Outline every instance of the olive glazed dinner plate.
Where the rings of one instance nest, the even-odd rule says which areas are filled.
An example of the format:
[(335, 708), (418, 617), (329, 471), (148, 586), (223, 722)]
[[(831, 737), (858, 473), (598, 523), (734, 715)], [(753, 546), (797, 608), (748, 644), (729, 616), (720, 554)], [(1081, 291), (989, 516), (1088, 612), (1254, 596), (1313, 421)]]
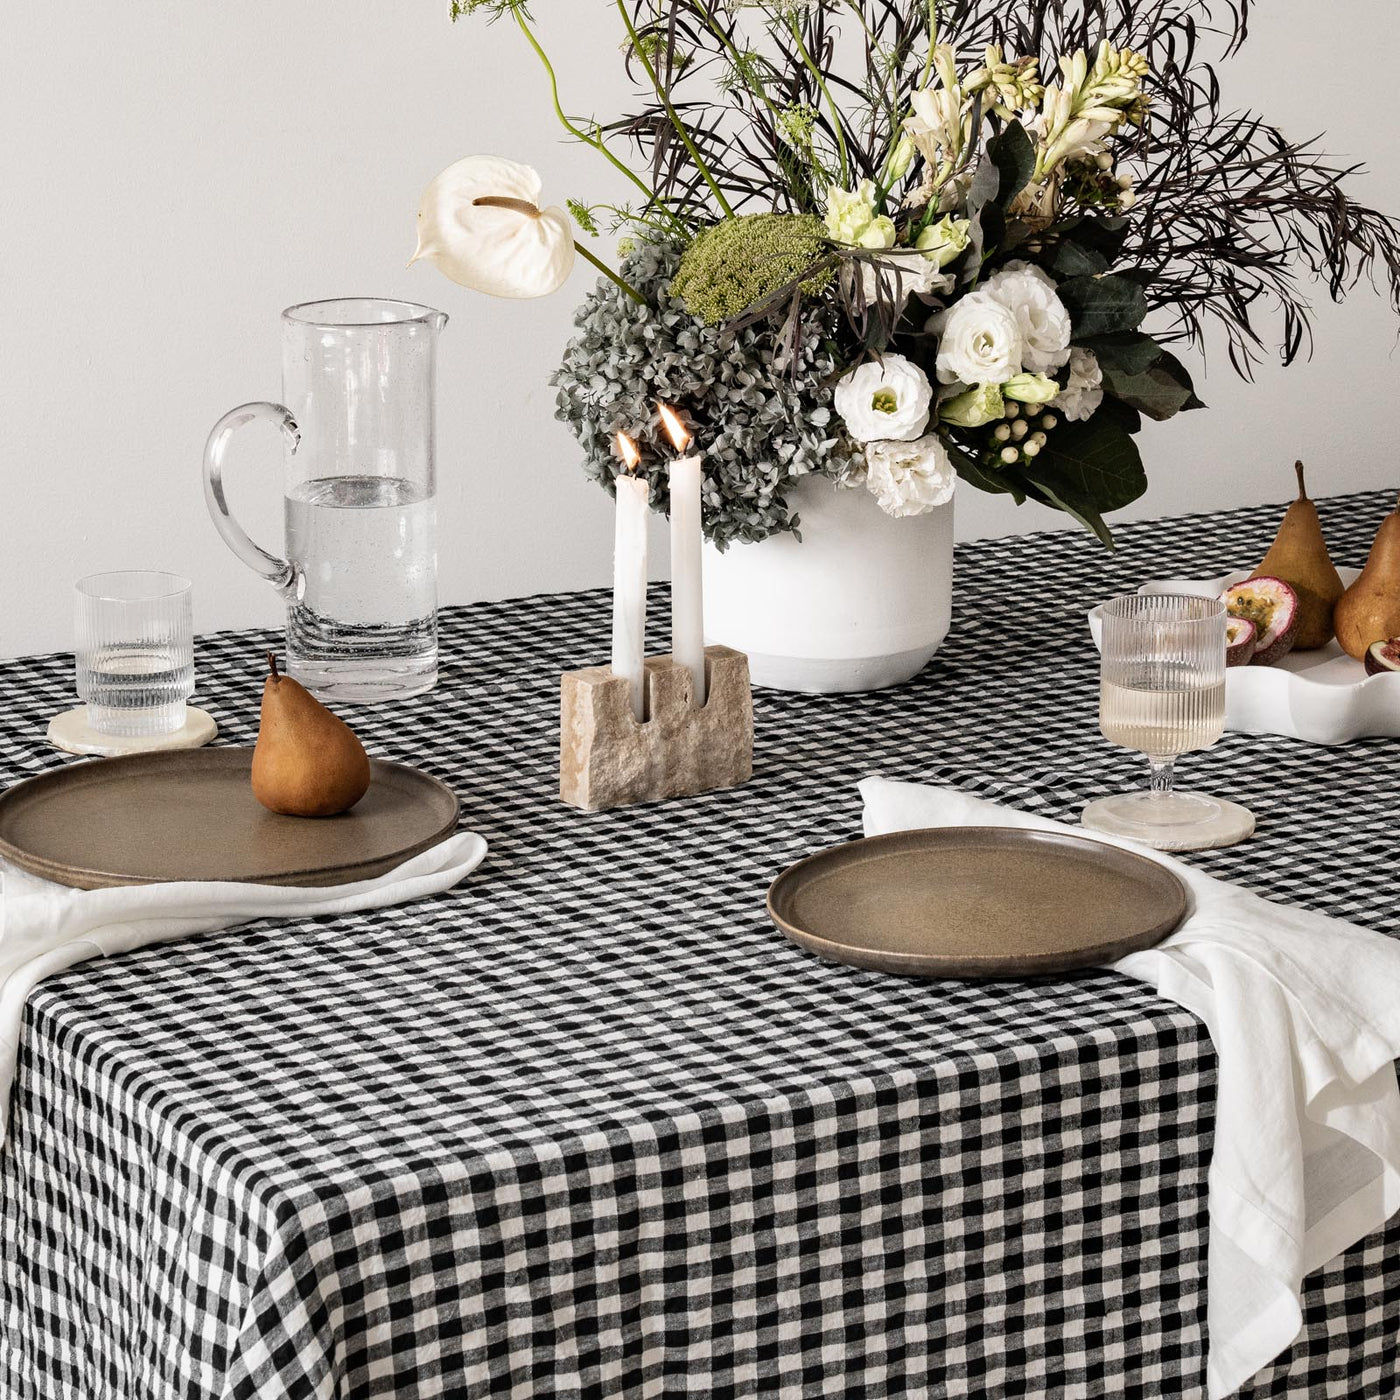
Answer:
[(451, 789), (424, 773), (390, 762), (371, 760), (371, 788), (350, 812), (331, 818), (299, 818), (270, 813), (255, 800), (251, 788), (252, 749), (224, 747), (147, 753), (69, 765), (22, 782), (0, 794), (0, 855), (24, 870), (62, 884), (87, 889), (171, 881), (229, 881), (294, 886), (327, 886), (377, 877), (449, 835), (457, 826), (459, 803)]
[(1185, 886), (1171, 871), (1143, 856), (1076, 835), (999, 827), (910, 830), (857, 841), (810, 856), (783, 872), (769, 889), (768, 910), (775, 923), (794, 942), (830, 961), (910, 976), (959, 978), (1014, 977), (1066, 971), (1104, 963), (1159, 943), (1178, 927), (1189, 909)]

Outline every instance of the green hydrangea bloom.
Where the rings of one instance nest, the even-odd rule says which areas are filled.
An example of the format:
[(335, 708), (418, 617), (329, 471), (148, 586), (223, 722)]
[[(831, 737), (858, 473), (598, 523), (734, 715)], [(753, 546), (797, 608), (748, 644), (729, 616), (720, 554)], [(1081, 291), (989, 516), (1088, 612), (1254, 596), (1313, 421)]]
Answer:
[[(690, 313), (708, 325), (717, 325), (734, 318), (764, 297), (787, 284), (821, 256), (827, 235), (822, 220), (813, 215), (767, 213), (735, 216), (701, 232), (684, 251), (671, 293), (683, 301)], [(834, 270), (827, 267), (801, 283), (803, 294), (818, 296), (830, 285)]]

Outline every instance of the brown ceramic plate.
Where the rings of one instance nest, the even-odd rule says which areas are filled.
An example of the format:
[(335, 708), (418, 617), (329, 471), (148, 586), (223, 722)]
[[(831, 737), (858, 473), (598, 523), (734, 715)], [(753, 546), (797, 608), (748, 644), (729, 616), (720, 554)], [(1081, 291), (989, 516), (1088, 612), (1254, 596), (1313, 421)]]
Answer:
[(769, 888), (768, 910), (775, 923), (792, 940), (827, 960), (897, 974), (957, 978), (1011, 977), (1060, 972), (1104, 963), (1160, 942), (1179, 926), (1189, 907), (1185, 887), (1174, 874), (1148, 858), (1079, 836), (1008, 828), (947, 828), (907, 831), (860, 840), (816, 854), (788, 868)]
[(297, 818), (270, 813), (254, 799), (250, 784), (252, 749), (224, 747), (140, 754), (74, 764), (28, 779), (0, 794), (0, 854), (20, 868), (59, 883), (86, 889), (169, 881), (231, 881), (296, 886), (324, 886), (377, 877), (451, 833), (457, 825), (459, 803), (454, 793), (437, 779), (398, 764), (372, 759), (370, 790), (350, 812), (331, 818)]

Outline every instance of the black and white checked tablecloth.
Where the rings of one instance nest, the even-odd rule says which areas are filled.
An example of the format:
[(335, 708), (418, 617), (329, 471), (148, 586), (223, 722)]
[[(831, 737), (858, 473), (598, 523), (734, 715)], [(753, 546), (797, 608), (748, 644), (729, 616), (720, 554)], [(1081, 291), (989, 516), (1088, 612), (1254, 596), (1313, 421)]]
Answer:
[[(68, 970), (32, 996), (0, 1185), (4, 1227), (0, 1393), (8, 1400), (163, 1400), (167, 1397), (999, 1397), (1202, 1396), (1207, 1181), (1215, 1065), (1203, 1026), (1135, 981), (1107, 971), (1028, 983), (926, 984), (824, 965), (785, 942), (764, 917), (765, 887), (788, 861), (859, 833), (858, 779), (869, 773), (951, 783), (1071, 821), (1085, 800), (1141, 780), (1141, 762), (1096, 734), (1096, 662), (1083, 611), (1149, 576), (1209, 574), (1259, 558), (1280, 513), (1270, 508), (1122, 527), (1117, 555), (1074, 533), (978, 543), (958, 550), (955, 628), (926, 674), (894, 691), (842, 698), (758, 693), (755, 777), (741, 790), (591, 816), (556, 801), (558, 674), (604, 654), (609, 600), (599, 592), (445, 610), (441, 685), (433, 695), (352, 716), (372, 751), (423, 767), (461, 792), (464, 823), (490, 840), (489, 861), (461, 889), (400, 909), (247, 927)], [(1255, 840), (1199, 862), (1260, 892), (1396, 933), (1397, 745), (1378, 740), (1327, 751), (1283, 739), (1232, 737), (1181, 764), (1184, 779), (1249, 804), (1260, 818)], [(1306, 1336), (1244, 1392), (1249, 1396), (1390, 1397), (1400, 1392), (1400, 1225), (1308, 1280)], [(0, 781), (58, 765), (42, 737), (48, 717), (71, 702), (71, 657), (0, 663)], [(266, 634), (240, 633), (200, 641), (200, 695), (232, 742), (253, 741)], [(1375, 493), (1320, 503), (1338, 562), (1358, 563), (1391, 499)]]

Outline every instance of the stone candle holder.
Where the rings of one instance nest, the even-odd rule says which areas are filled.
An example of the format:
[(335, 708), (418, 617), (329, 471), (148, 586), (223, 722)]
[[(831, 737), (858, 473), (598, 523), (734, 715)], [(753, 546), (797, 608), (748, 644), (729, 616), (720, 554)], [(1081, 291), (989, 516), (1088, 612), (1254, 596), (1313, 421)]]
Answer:
[(564, 673), (561, 680), (560, 798), (569, 805), (594, 811), (733, 787), (747, 781), (752, 774), (753, 710), (746, 655), (725, 646), (706, 647), (707, 701), (703, 707), (691, 708), (691, 673), (668, 656), (648, 657), (645, 663), (646, 721), (638, 722), (632, 713), (628, 682), (605, 665)]

